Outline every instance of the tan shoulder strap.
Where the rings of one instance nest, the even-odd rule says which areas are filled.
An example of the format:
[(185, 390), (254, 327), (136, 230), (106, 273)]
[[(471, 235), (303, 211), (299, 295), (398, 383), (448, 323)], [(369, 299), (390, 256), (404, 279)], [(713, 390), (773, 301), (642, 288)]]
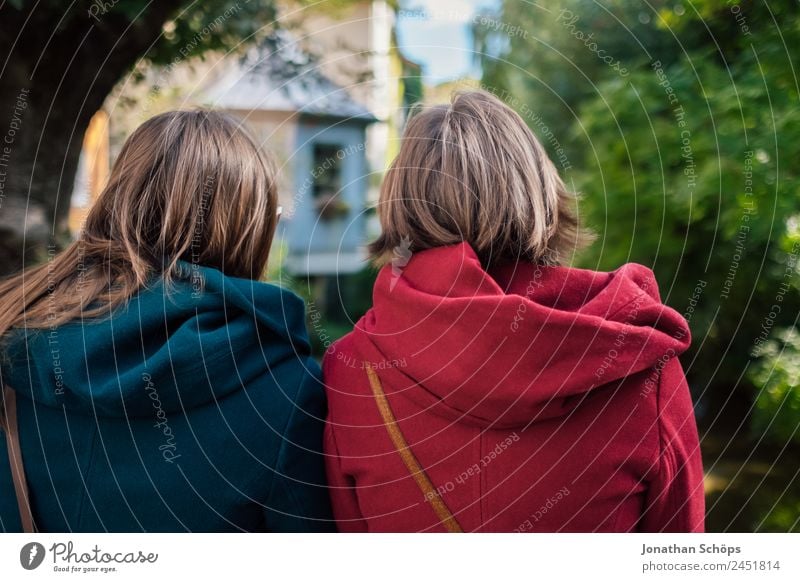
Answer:
[(19, 439), (16, 403), (16, 394), (11, 388), (4, 386), (2, 392), (2, 407), (0, 411), (0, 429), (5, 433), (8, 455), (13, 483), (17, 500), (21, 522), (25, 533), (35, 533), (36, 529), (32, 514)]
[(451, 533), (460, 533), (464, 531), (433, 485), (428, 476), (411, 450), (398, 425), (380, 381), (375, 371), (366, 364), (366, 370), (375, 400), (387, 431), (396, 449), (409, 472), (415, 480), (425, 499), (430, 501), (431, 506), (444, 527)]

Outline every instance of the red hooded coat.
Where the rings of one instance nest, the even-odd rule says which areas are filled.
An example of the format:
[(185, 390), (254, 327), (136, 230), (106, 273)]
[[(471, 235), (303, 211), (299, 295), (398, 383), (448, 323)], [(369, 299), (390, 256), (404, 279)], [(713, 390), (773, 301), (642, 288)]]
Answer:
[[(374, 288), (374, 305), (349, 334), (331, 346), (323, 362), (329, 410), (325, 442), (329, 483), (335, 516), (341, 531), (447, 531), (438, 506), (443, 504), (464, 531), (500, 532), (523, 531), (703, 531), (704, 508), (702, 464), (691, 398), (678, 356), (691, 344), (687, 323), (676, 311), (662, 304), (652, 271), (639, 264), (627, 264), (610, 273), (517, 263), (487, 273), (468, 244), (419, 251), (406, 265), (387, 265), (381, 272)], [(365, 368), (373, 369), (404, 442), (393, 441)], [(431, 485), (426, 489), (399, 451), (406, 445)]]

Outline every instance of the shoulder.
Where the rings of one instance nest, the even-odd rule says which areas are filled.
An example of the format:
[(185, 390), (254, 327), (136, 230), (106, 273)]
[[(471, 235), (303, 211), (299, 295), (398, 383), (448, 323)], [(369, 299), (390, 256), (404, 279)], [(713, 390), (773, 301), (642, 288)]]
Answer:
[(689, 396), (689, 390), (683, 369), (677, 356), (673, 353), (668, 353), (658, 359), (654, 365), (640, 373), (642, 376), (639, 385), (639, 397), (648, 404), (647, 408), (653, 411), (655, 415), (660, 415), (663, 410), (674, 402), (676, 398), (684, 399)]
[(657, 400), (657, 411), (660, 424), (673, 421), (682, 422), (687, 418), (694, 416), (693, 403), (687, 380), (682, 366), (677, 356), (667, 358), (661, 368), (659, 378)]
[(696, 425), (693, 401), (685, 374), (678, 357), (666, 357), (650, 370), (649, 377), (655, 379), (652, 394), (648, 395), (650, 402), (648, 408), (653, 419), (652, 426), (658, 448), (657, 454), (660, 458), (668, 450), (680, 445), (687, 435), (691, 436), (692, 432), (696, 435)]

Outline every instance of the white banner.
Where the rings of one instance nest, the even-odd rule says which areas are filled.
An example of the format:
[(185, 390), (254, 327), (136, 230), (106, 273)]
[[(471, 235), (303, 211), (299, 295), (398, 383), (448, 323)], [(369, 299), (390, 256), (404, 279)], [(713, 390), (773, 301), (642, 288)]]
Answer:
[(398, 581), (459, 580), (502, 581), (578, 579), (651, 580), (800, 580), (800, 536), (789, 534), (537, 534), (407, 535), (283, 534), (5, 534), (0, 536), (0, 580), (171, 580), (252, 580)]

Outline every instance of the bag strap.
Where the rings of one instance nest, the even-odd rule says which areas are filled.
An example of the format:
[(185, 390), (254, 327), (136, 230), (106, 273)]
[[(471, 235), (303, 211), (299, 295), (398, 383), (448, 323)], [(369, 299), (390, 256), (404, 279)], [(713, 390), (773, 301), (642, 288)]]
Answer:
[(380, 381), (375, 371), (367, 364), (365, 368), (374, 397), (385, 427), (400, 457), (426, 499), (430, 501), (431, 506), (442, 524), (450, 533), (462, 533), (463, 530), (455, 517), (451, 512), (411, 450), (398, 425)]
[(5, 433), (9, 462), (22, 526), (25, 533), (32, 533), (37, 532), (31, 509), (19, 439), (17, 417), (16, 394), (9, 386), (4, 386), (2, 392), (2, 406), (0, 410), (0, 429)]

